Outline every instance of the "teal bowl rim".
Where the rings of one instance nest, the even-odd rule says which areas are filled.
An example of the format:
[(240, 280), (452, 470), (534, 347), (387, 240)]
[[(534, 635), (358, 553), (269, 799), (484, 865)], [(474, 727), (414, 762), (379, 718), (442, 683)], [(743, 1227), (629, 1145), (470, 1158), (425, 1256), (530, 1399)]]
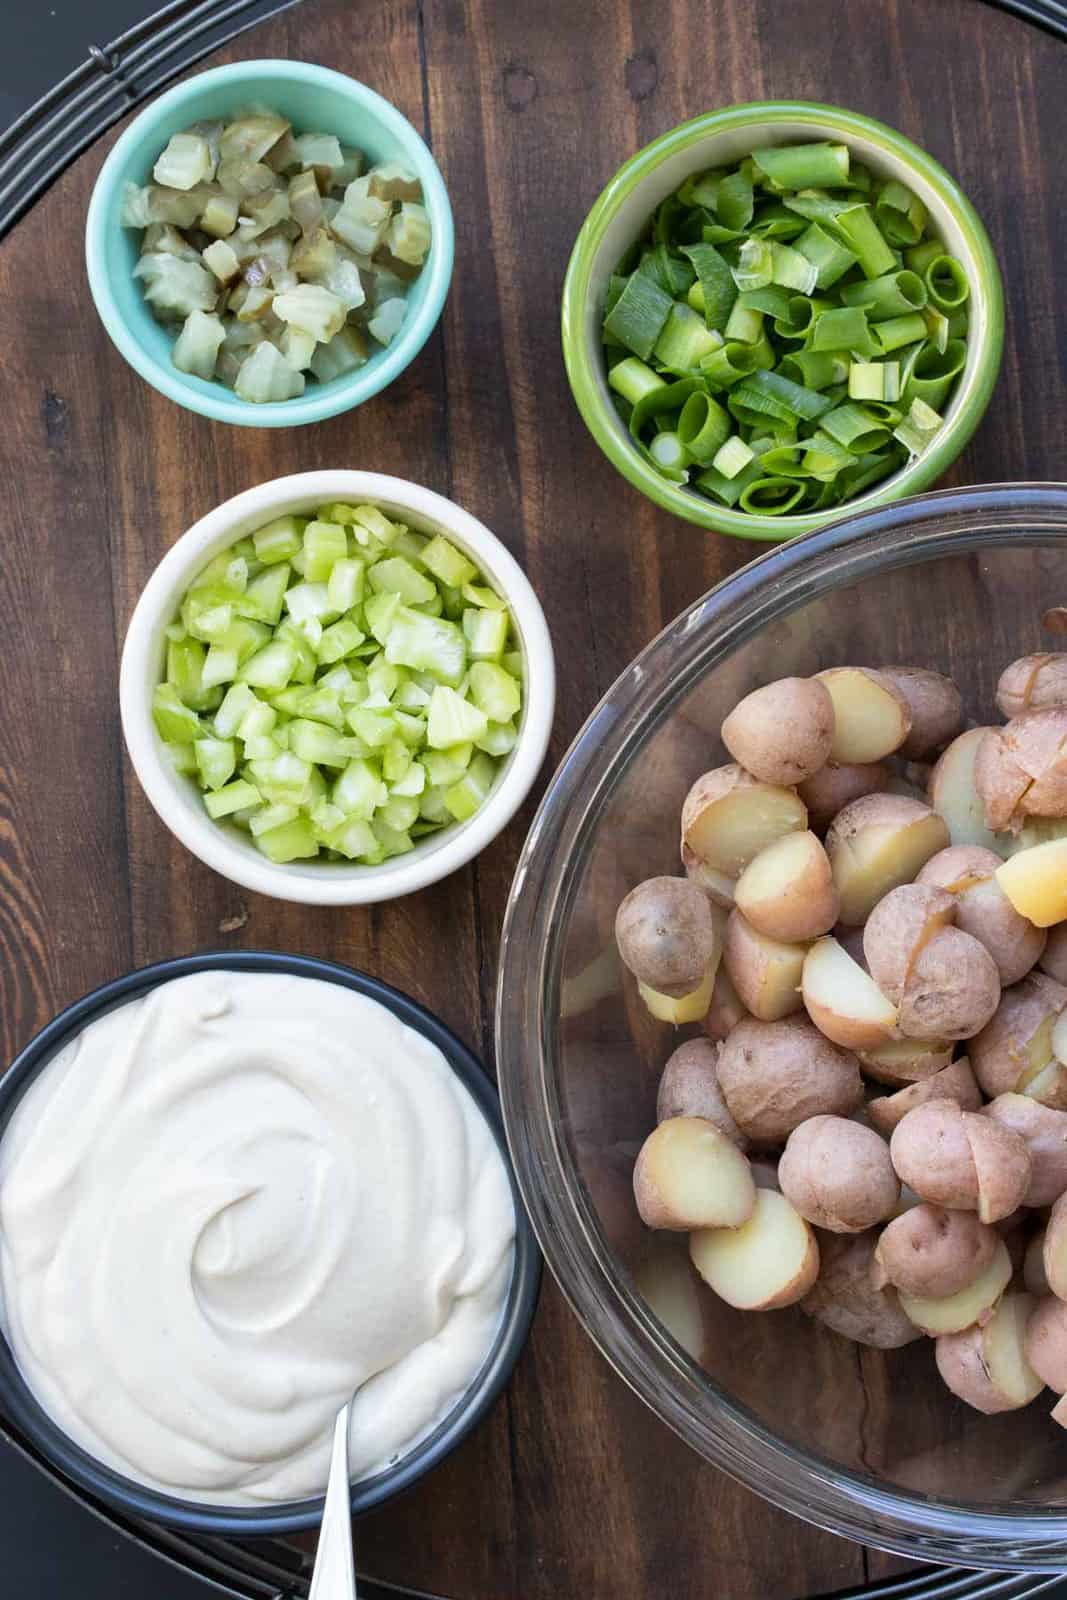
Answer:
[[(404, 115), (375, 90), (348, 75), (310, 63), (277, 59), (259, 59), (216, 67), (186, 79), (151, 102), (122, 133), (101, 168), (89, 202), (85, 239), (87, 272), (91, 294), (106, 331), (124, 358), (150, 385), (182, 407), (217, 421), (262, 428), (300, 426), (344, 413), (374, 396), (400, 375), (420, 351), (439, 320), (452, 277), (454, 254), (454, 223), (446, 186), (429, 147)], [(149, 137), (161, 118), (201, 89), (223, 83), (239, 84), (269, 75), (333, 89), (372, 112), (416, 157), (434, 238), (425, 272), (430, 277), (418, 311), (376, 363), (291, 400), (261, 406), (242, 401), (218, 383), (215, 393), (152, 358), (131, 331), (116, 302), (105, 263), (105, 240), (109, 227), (117, 226), (118, 186), (124, 166)]]
[[(924, 490), (961, 454), (988, 406), (1000, 368), (1004, 334), (1004, 299), (1001, 275), (989, 236), (972, 203), (949, 173), (922, 148), (890, 126), (847, 108), (807, 101), (770, 100), (737, 104), (698, 115), (659, 136), (622, 165), (602, 190), (579, 231), (568, 264), (562, 293), (561, 328), (564, 361), (574, 400), (593, 438), (618, 471), (638, 490), (662, 508), (706, 529), (757, 542), (777, 542), (811, 532), (841, 518), (870, 510)], [(594, 377), (594, 364), (586, 350), (582, 324), (595, 254), (621, 203), (667, 158), (712, 133), (762, 125), (776, 121), (837, 125), (846, 139), (851, 134), (867, 138), (919, 173), (953, 214), (980, 266), (988, 317), (988, 333), (978, 358), (975, 379), (962, 405), (930, 449), (870, 492), (830, 511), (762, 519), (717, 506), (659, 476), (615, 430), (614, 413), (604, 401)]]

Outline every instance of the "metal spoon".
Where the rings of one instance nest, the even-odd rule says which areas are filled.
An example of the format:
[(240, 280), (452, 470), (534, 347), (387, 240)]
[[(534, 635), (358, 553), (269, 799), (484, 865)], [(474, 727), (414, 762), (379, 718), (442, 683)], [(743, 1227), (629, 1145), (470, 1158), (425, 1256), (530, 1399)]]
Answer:
[(319, 1540), (308, 1600), (358, 1600), (354, 1569), (351, 1517), (351, 1499), (348, 1436), (352, 1401), (348, 1401), (338, 1414), (335, 1425), (331, 1463)]

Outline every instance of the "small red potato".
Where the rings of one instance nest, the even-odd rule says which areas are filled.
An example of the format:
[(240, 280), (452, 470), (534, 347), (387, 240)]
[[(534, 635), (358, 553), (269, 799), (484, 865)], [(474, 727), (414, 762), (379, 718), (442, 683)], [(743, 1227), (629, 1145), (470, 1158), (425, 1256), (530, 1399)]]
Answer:
[(1018, 1134), (1026, 1143), (1031, 1157), (1031, 1180), (1021, 1203), (1026, 1208), (1038, 1208), (1053, 1204), (1067, 1189), (1067, 1113), (1044, 1105), (1025, 1095), (1009, 1093), (1000, 1096), (984, 1107), (983, 1115)]
[(750, 862), (736, 883), (735, 906), (756, 931), (774, 940), (796, 943), (808, 941), (828, 932), (837, 921), (838, 901), (828, 856), (814, 833), (807, 831), (789, 833), (770, 845)]
[(888, 1283), (915, 1298), (942, 1299), (964, 1290), (986, 1271), (998, 1249), (999, 1237), (995, 1229), (981, 1222), (973, 1212), (954, 1210), (923, 1203), (912, 1208), (889, 1223), (882, 1232), (875, 1254), (877, 1266)]
[(687, 1116), (663, 1121), (646, 1139), (639, 1153), (633, 1175), (635, 1201), (643, 1222), (650, 1228), (683, 1231), (709, 1227), (738, 1227), (752, 1216), (756, 1191), (746, 1159), (734, 1143), (714, 1125), (702, 1118)]
[(949, 843), (945, 822), (921, 802), (894, 794), (869, 795), (847, 805), (831, 825), (825, 842), (840, 903), (840, 921), (851, 926), (863, 925), (878, 902), (893, 888), (912, 882), (926, 861)]
[(998, 1239), (991, 1261), (979, 1276), (964, 1288), (946, 1297), (932, 1297), (912, 1296), (898, 1292), (901, 1306), (911, 1321), (924, 1332), (934, 1337), (959, 1332), (967, 1328), (987, 1322), (1012, 1276), (1012, 1266), (1008, 1250), (1002, 1241)]
[(772, 1189), (757, 1189), (755, 1210), (749, 1220), (739, 1227), (697, 1230), (690, 1237), (690, 1257), (700, 1276), (720, 1298), (739, 1310), (771, 1310), (793, 1304), (803, 1298), (818, 1276), (820, 1255), (814, 1231), (784, 1196)]
[(982, 944), (956, 927), (946, 927), (935, 933), (917, 953), (900, 1002), (898, 1025), (903, 1035), (919, 1040), (968, 1039), (980, 1032), (995, 1014), (1002, 995), (996, 964)]
[(1031, 1309), (1025, 1333), (1025, 1352), (1030, 1366), (1044, 1384), (1060, 1395), (1067, 1391), (1067, 1304), (1053, 1295), (1045, 1295)]
[(1067, 923), (1051, 928), (1047, 936), (1047, 943), (1038, 963), (1042, 971), (1060, 984), (1067, 987)]
[(759, 782), (736, 764), (712, 770), (696, 780), (684, 801), (681, 820), (682, 842), (696, 858), (716, 873), (735, 881), (750, 861), (770, 844), (788, 832), (805, 830), (807, 823), (806, 808), (793, 789)]
[(652, 990), (672, 998), (680, 998), (697, 990), (717, 963), (719, 949), (711, 912), (706, 896), (694, 885), (682, 878), (656, 877), (637, 885), (623, 900), (616, 915), (615, 934), (621, 959), (638, 980)]
[(907, 1113), (930, 1100), (939, 1099), (952, 1099), (965, 1110), (978, 1111), (982, 1105), (982, 1098), (967, 1058), (961, 1057), (927, 1078), (910, 1084), (892, 1094), (870, 1100), (867, 1107), (871, 1122), (883, 1134), (889, 1135)]
[(809, 1119), (791, 1132), (778, 1165), (778, 1181), (782, 1192), (809, 1223), (835, 1233), (859, 1233), (890, 1217), (899, 1199), (900, 1187), (885, 1141), (874, 1131), (850, 1119), (823, 1114)]
[(1014, 855), (999, 868), (996, 876), (999, 886), (1017, 912), (1040, 928), (1048, 928), (1067, 919), (1067, 836), (1037, 844)]
[(1001, 674), (996, 691), (996, 703), (1005, 719), (1011, 720), (1028, 711), (1067, 705), (1067, 653), (1045, 653), (1025, 656), (1011, 663)]
[(986, 726), (968, 730), (954, 739), (936, 763), (930, 777), (928, 792), (930, 804), (945, 821), (954, 846), (975, 845), (996, 850), (998, 840), (993, 831), (986, 826), (983, 805), (976, 788), (975, 767), (979, 749), (986, 734), (995, 731)]
[(896, 1349), (915, 1341), (922, 1335), (902, 1311), (896, 1291), (891, 1286), (878, 1284), (872, 1269), (877, 1234), (872, 1230), (855, 1236), (829, 1236), (820, 1242), (821, 1264), (818, 1279), (799, 1305), (802, 1311), (832, 1330), (857, 1343), (881, 1349)]
[(828, 760), (834, 732), (834, 706), (827, 688), (816, 679), (792, 677), (775, 681), (751, 692), (736, 705), (722, 724), (721, 737), (732, 758), (761, 782), (790, 786), (814, 775)]
[(1043, 1229), (1030, 1239), (1025, 1251), (1023, 1269), (1023, 1281), (1027, 1292), (1038, 1298), (1051, 1294), (1045, 1273), (1043, 1256), (1045, 1233)]
[(735, 909), (728, 921), (723, 951), (724, 965), (740, 1001), (753, 1016), (764, 1021), (776, 1021), (802, 1008), (800, 988), (807, 946), (775, 940), (759, 932)]
[(1007, 987), (1023, 978), (1038, 961), (1045, 947), (1047, 935), (1018, 913), (1001, 888), (995, 876), (1003, 862), (995, 853), (978, 846), (953, 846), (932, 858), (923, 868), (917, 880), (919, 884), (940, 887), (954, 896), (956, 903), (955, 925), (982, 944), (996, 964), (1001, 985)]
[(911, 716), (906, 699), (896, 686), (878, 671), (856, 667), (839, 667), (820, 672), (817, 677), (828, 691), (833, 704), (834, 730), (829, 758), (837, 763), (862, 764), (877, 762), (901, 748), (911, 729)]
[(949, 678), (928, 669), (904, 666), (888, 666), (879, 669), (881, 677), (889, 681), (905, 700), (910, 716), (910, 730), (898, 753), (909, 760), (926, 761), (945, 748), (960, 730), (963, 718), (962, 700), (959, 690)]
[(1067, 1005), (1067, 989), (1042, 973), (1033, 973), (1004, 992), (992, 1019), (969, 1044), (969, 1055), (976, 1078), (984, 1093), (992, 1098), (1007, 1093), (1026, 1091), (1053, 1059), (1052, 1034), (1057, 1018)]
[(907, 1113), (894, 1130), (889, 1144), (893, 1165), (900, 1179), (928, 1202), (952, 1209), (977, 1210), (980, 1220), (989, 1224), (1009, 1215), (1017, 1208), (1030, 1183), (1031, 1163), (1027, 1144), (1018, 1134), (974, 1113), (966, 1112), (951, 1100), (931, 1100)]
[(696, 1038), (681, 1044), (669, 1057), (660, 1080), (657, 1098), (657, 1123), (680, 1117), (701, 1118), (713, 1124), (743, 1152), (748, 1148), (748, 1141), (731, 1116), (719, 1086), (717, 1069), (720, 1046), (705, 1038)]
[(955, 920), (956, 904), (952, 895), (941, 889), (913, 882), (889, 891), (872, 910), (863, 930), (863, 947), (868, 971), (886, 996), (896, 1005), (900, 1004), (919, 953), (932, 937)]
[(828, 762), (821, 770), (797, 786), (797, 793), (808, 809), (810, 829), (822, 834), (842, 809), (851, 802), (864, 796), (885, 790), (890, 780), (890, 770), (882, 764), (840, 764)]
[(1067, 1301), (1067, 1197), (1062, 1196), (1053, 1205), (1045, 1230), (1043, 1253), (1043, 1264), (1047, 1283), (1051, 1292), (1061, 1300)]
[(896, 1087), (928, 1080), (952, 1062), (954, 1044), (950, 1041), (917, 1041), (906, 1039), (891, 1039), (871, 1049), (860, 1049), (856, 1052), (865, 1075), (877, 1082)]
[(848, 1116), (863, 1103), (863, 1087), (855, 1057), (831, 1044), (807, 1019), (791, 1018), (773, 1023), (750, 1019), (739, 1024), (724, 1044), (718, 1063), (719, 1084), (733, 1119), (748, 1138), (764, 1143), (783, 1142), (800, 1123), (819, 1114)]
[(870, 976), (848, 954), (836, 939), (828, 937), (818, 940), (809, 950), (803, 963), (802, 982), (803, 1003), (812, 1021), (833, 1042), (849, 1049), (869, 1049), (887, 1040), (896, 1028), (897, 1010)]
[(998, 831), (1018, 831), (1026, 817), (1053, 818), (1067, 817), (1067, 705), (1053, 705), (1044, 709), (1024, 712), (1000, 729), (989, 732), (980, 744), (975, 769), (975, 785), (983, 804), (987, 826)]
[(724, 1041), (736, 1025), (750, 1015), (738, 996), (724, 964), (720, 964), (713, 988), (711, 1002), (702, 1023), (704, 1031), (708, 1038), (718, 1042)]
[(1027, 1406), (1045, 1385), (1027, 1358), (1026, 1333), (1035, 1302), (1029, 1294), (1008, 1292), (1002, 1296), (984, 1326), (975, 1326), (936, 1338), (935, 1357), (940, 1375), (950, 1390), (971, 1407), (985, 1414), (994, 1414)]

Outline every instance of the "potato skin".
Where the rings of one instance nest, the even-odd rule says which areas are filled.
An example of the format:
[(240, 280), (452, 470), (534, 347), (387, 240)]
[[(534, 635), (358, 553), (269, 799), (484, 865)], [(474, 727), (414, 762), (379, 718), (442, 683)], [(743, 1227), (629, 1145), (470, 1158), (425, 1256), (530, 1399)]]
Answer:
[(924, 866), (916, 882), (938, 886), (954, 894), (956, 901), (955, 925), (983, 945), (996, 964), (1001, 985), (1007, 987), (1021, 980), (1039, 960), (1046, 946), (1047, 935), (1017, 912), (1001, 889), (994, 876), (1002, 861), (994, 853), (979, 846), (955, 846), (939, 853)]
[[(847, 805), (834, 820), (827, 833), (825, 843), (841, 902), (840, 920), (851, 925), (863, 924), (878, 901), (893, 888), (911, 881), (927, 859), (949, 843), (949, 833), (943, 819), (923, 802), (899, 795), (880, 793), (865, 796)], [(929, 824), (924, 831), (922, 848), (926, 853), (921, 860), (908, 862), (898, 873), (888, 872), (879, 892), (868, 899), (866, 887), (862, 893), (855, 887), (856, 861), (877, 843), (882, 844), (901, 835), (920, 822)]]
[(834, 730), (833, 702), (825, 686), (816, 679), (789, 677), (761, 686), (743, 698), (722, 722), (721, 737), (732, 758), (757, 779), (788, 787), (808, 778), (824, 766), (828, 758)]
[(1067, 1113), (1048, 1107), (1025, 1095), (1009, 1093), (1000, 1096), (985, 1106), (982, 1115), (1018, 1134), (1028, 1146), (1031, 1159), (1030, 1183), (1021, 1203), (1026, 1208), (1038, 1208), (1053, 1204), (1067, 1189)]
[(1009, 664), (1001, 674), (996, 691), (996, 704), (1006, 719), (1010, 720), (1029, 710), (1043, 709), (1055, 705), (1067, 705), (1067, 654), (1050, 652), (1024, 656)]
[(916, 1341), (923, 1336), (902, 1312), (895, 1290), (890, 1286), (878, 1286), (872, 1271), (877, 1234), (875, 1230), (854, 1235), (832, 1235), (820, 1240), (821, 1264), (818, 1280), (800, 1303), (801, 1310), (833, 1331), (857, 1343), (880, 1349), (896, 1349)]
[(900, 1004), (899, 1027), (905, 1036), (919, 1040), (968, 1039), (981, 1031), (995, 1014), (1001, 998), (1000, 982), (995, 962), (981, 943), (956, 927), (945, 927), (935, 933), (916, 955)]
[(975, 768), (975, 785), (985, 807), (987, 826), (1017, 832), (1027, 817), (1061, 818), (1067, 814), (1067, 705), (1052, 705), (1039, 710), (1028, 710), (982, 739)]
[(891, 779), (889, 769), (881, 763), (855, 764), (840, 764), (829, 762), (812, 776), (797, 785), (797, 793), (808, 809), (810, 828), (816, 832), (823, 832), (843, 808), (855, 800), (884, 790)]
[(975, 790), (982, 805), (986, 827), (994, 832), (1017, 831), (1023, 820), (1023, 814), (1017, 809), (1030, 781), (1028, 775), (1018, 764), (1003, 737), (1003, 729), (990, 729), (979, 743), (975, 760), (973, 778)]
[(1049, 930), (1046, 945), (1038, 964), (1043, 972), (1062, 985), (1067, 986), (1067, 921)]
[(684, 1041), (669, 1057), (661, 1077), (657, 1097), (657, 1123), (681, 1116), (698, 1117), (712, 1123), (743, 1152), (747, 1150), (749, 1141), (737, 1126), (729, 1111), (718, 1083), (717, 1065), (721, 1047), (707, 1038)]
[[(809, 829), (801, 833), (790, 834), (755, 857), (738, 879), (735, 894), (735, 907), (757, 931), (773, 939), (786, 942), (803, 942), (825, 935), (837, 919), (838, 903), (829, 860), (822, 845)], [(778, 873), (776, 890), (768, 893), (765, 880), (762, 893), (756, 877), (762, 871), (766, 881), (766, 861), (773, 861)], [(804, 852), (802, 858), (791, 861), (788, 871), (781, 865), (783, 853), (796, 857), (798, 849)]]
[(618, 908), (615, 924), (616, 940), (621, 958), (637, 979), (660, 993), (677, 999), (697, 989), (714, 961), (717, 943), (711, 912), (706, 896), (687, 879), (664, 876), (648, 879), (630, 891)]
[(978, 1203), (977, 1175), (964, 1120), (965, 1114), (953, 1100), (932, 1100), (907, 1113), (892, 1133), (890, 1144), (891, 1159), (898, 1176), (926, 1202), (951, 1209), (976, 1210)]
[(702, 1023), (703, 1030), (708, 1038), (717, 1042), (724, 1042), (735, 1026), (750, 1015), (737, 993), (724, 964), (720, 964), (713, 989), (711, 1003)]
[(791, 1018), (773, 1023), (749, 1019), (738, 1024), (725, 1043), (718, 1064), (719, 1083), (734, 1121), (750, 1139), (770, 1143), (783, 1142), (794, 1129), (811, 1116), (823, 1114), (850, 1115), (863, 1101), (863, 1088), (855, 1056), (831, 1044), (807, 1019)]
[(969, 1053), (975, 1076), (984, 1093), (991, 1098), (1015, 1091), (1021, 1076), (1031, 1065), (1028, 1052), (1034, 1035), (1049, 1017), (1067, 1006), (1067, 989), (1043, 973), (1032, 973), (1019, 983), (1004, 991), (996, 1011), (988, 1023), (970, 1042)]
[(967, 1058), (961, 1057), (927, 1078), (911, 1083), (887, 1096), (870, 1099), (867, 1109), (872, 1123), (884, 1135), (889, 1135), (908, 1112), (933, 1099), (952, 1099), (965, 1110), (978, 1111), (982, 1106), (982, 1098)]
[(1043, 1250), (1043, 1264), (1046, 1280), (1051, 1291), (1056, 1297), (1067, 1302), (1067, 1198), (1062, 1196), (1053, 1205), (1046, 1225)]
[[(638, 1154), (633, 1173), (633, 1187), (636, 1206), (641, 1219), (648, 1228), (685, 1232), (704, 1227), (737, 1227), (751, 1216), (755, 1206), (755, 1189), (746, 1158), (718, 1128), (702, 1118), (671, 1118), (658, 1125), (646, 1138)], [(692, 1151), (695, 1138), (701, 1164), (711, 1162), (726, 1164), (732, 1175), (729, 1196), (719, 1195), (709, 1213), (705, 1206), (703, 1216), (687, 1215), (672, 1203), (662, 1179), (665, 1161), (675, 1168), (680, 1147)]]
[[(769, 940), (750, 925), (739, 910), (735, 909), (728, 920), (723, 949), (723, 963), (738, 997), (749, 1013), (762, 1020), (775, 1021), (802, 1009), (803, 1002), (800, 991), (800, 974), (803, 966), (804, 946), (785, 941)], [(795, 981), (771, 984), (767, 980), (773, 971), (782, 972), (781, 962), (785, 963), (785, 974), (795, 971)]]
[(911, 715), (911, 728), (897, 754), (912, 760), (926, 760), (943, 749), (959, 732), (963, 721), (962, 698), (956, 685), (946, 676), (928, 669), (904, 666), (887, 666), (879, 669), (881, 676), (889, 680), (906, 701)]
[(951, 1210), (925, 1202), (910, 1209), (892, 1221), (883, 1230), (876, 1249), (876, 1261), (889, 1283), (902, 1292), (920, 1298), (942, 1298), (956, 1293), (976, 1280), (991, 1262), (998, 1242), (996, 1230), (980, 1221), (972, 1211)]
[(1032, 1296), (1008, 1289), (986, 1323), (974, 1325), (957, 1333), (939, 1335), (936, 1341), (935, 1358), (939, 1372), (947, 1387), (969, 1406), (987, 1415), (1023, 1408), (1041, 1391), (1040, 1374), (1033, 1373), (1033, 1383), (1027, 1378), (1024, 1391), (1013, 1394), (1000, 1388), (994, 1376), (995, 1364), (991, 1343), (1000, 1317), (1008, 1316), (1015, 1330), (1013, 1342), (1020, 1337), (1024, 1348), (1018, 1353), (1025, 1362), (1025, 1333), (1033, 1307)]
[(878, 1083), (897, 1088), (929, 1079), (951, 1063), (954, 1047), (951, 1041), (917, 1041), (905, 1039), (893, 1039), (871, 1050), (859, 1049), (857, 1053), (864, 1075)]
[(990, 1223), (1004, 1222), (1006, 1231), (1010, 1231), (1031, 1181), (1032, 1163), (1029, 1148), (1021, 1135), (1000, 1123), (972, 1113), (964, 1113), (962, 1118), (974, 1165), (978, 1192), (978, 1213), (980, 1220)]
[(937, 930), (953, 922), (957, 913), (954, 897), (942, 889), (916, 882), (890, 890), (873, 909), (863, 929), (863, 948), (868, 970), (885, 995), (896, 1005), (900, 1005), (913, 966), (921, 949)]
[(1067, 1391), (1067, 1304), (1053, 1295), (1046, 1295), (1038, 1301), (1028, 1320), (1024, 1341), (1026, 1358), (1034, 1372), (1050, 1388), (1060, 1395)]
[(821, 1115), (808, 1119), (791, 1133), (777, 1167), (780, 1189), (797, 1209), (811, 1224), (835, 1233), (861, 1233), (890, 1216), (899, 1199), (900, 1186), (885, 1142), (876, 1132), (852, 1120), (832, 1115)]

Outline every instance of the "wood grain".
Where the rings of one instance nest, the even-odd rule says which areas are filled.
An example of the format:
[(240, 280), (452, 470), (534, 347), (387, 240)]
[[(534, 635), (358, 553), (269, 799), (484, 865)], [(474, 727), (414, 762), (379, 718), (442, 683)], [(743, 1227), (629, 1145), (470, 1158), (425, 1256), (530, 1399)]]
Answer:
[[(114, 351), (90, 308), (79, 255), (85, 205), (111, 138), (76, 164), (0, 248), (6, 423), (1, 435), (5, 557), (0, 575), (6, 697), (0, 733), (0, 1037), (7, 1057), (62, 1004), (134, 964), (220, 944), (313, 952), (371, 970), (415, 995), (490, 1058), (497, 941), (508, 885), (534, 801), (472, 868), (412, 899), (371, 910), (310, 911), (250, 895), (214, 875), (177, 846), (149, 808), (124, 762), (114, 693), (125, 621), (150, 570), (181, 531), (225, 496), (280, 473), (328, 465), (363, 466), (411, 477), (455, 498), (495, 529), (525, 566), (544, 601), (557, 649), (561, 693), (551, 758), (556, 759), (620, 669), (674, 614), (754, 553), (673, 520), (631, 492), (591, 444), (569, 396), (558, 343), (559, 293), (573, 236), (601, 186), (633, 150), (685, 117), (731, 101), (794, 96), (843, 103), (899, 126), (950, 167), (976, 202), (1007, 272), (1008, 336), (1003, 373), (987, 419), (946, 482), (1066, 477), (1063, 295), (1052, 279), (1056, 229), (1067, 207), (1063, 52), (1049, 37), (973, 0), (890, 0), (860, 9), (844, 0), (589, 0), (580, 8), (564, 0), (388, 0), (378, 5), (311, 0), (243, 37), (217, 59), (300, 56), (352, 72), (391, 99), (429, 138), (449, 186), (457, 222), (457, 273), (440, 327), (419, 359), (387, 393), (347, 417), (286, 433), (225, 428), (183, 413), (146, 387)], [(357, 1546), (366, 1572), (463, 1600), (641, 1600), (652, 1592), (674, 1600), (784, 1600), (845, 1587), (895, 1564), (777, 1513), (696, 1459), (643, 1409), (600, 1360), (552, 1284), (546, 1284), (533, 1337), (507, 1394), (475, 1436), (413, 1493), (361, 1522)], [(857, 1364), (853, 1405), (874, 1437), (891, 1402)], [(827, 1416), (844, 1401), (818, 1380), (818, 1352), (810, 1402)]]

